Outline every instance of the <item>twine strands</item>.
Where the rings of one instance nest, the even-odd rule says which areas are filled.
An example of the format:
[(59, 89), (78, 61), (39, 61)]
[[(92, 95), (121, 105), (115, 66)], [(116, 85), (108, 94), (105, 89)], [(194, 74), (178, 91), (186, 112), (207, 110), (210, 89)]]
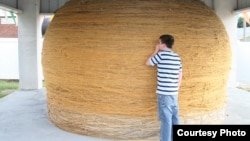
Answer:
[(71, 0), (62, 7), (56, 11), (55, 15), (46, 32), (43, 43), (42, 58), (43, 71), (46, 84), (49, 115), (51, 121), (57, 126), (65, 130), (87, 135), (115, 139), (147, 139), (157, 135), (159, 131), (159, 122), (157, 118), (157, 104), (155, 91), (156, 87), (156, 67), (145, 67), (145, 61), (153, 50), (161, 34), (171, 34), (176, 38), (173, 50), (181, 56), (183, 64), (183, 79), (179, 94), (180, 116), (192, 115), (199, 116), (223, 108), (226, 101), (226, 85), (230, 68), (231, 58), (229, 41), (223, 24), (212, 10), (199, 0), (109, 0)]

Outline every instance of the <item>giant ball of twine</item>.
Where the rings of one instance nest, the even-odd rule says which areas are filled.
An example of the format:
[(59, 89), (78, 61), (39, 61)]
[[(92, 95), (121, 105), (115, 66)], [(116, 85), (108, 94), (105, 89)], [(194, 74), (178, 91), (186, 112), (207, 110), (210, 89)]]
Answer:
[(80, 0), (71, 0), (55, 12), (56, 13), (45, 34), (42, 53), (42, 62), (47, 94), (48, 111), (50, 120), (57, 126), (65, 130), (90, 136), (117, 139), (145, 139), (157, 135), (159, 131), (159, 123), (157, 115), (156, 86), (156, 67), (149, 67), (145, 65), (145, 61), (153, 51), (160, 35), (165, 34), (171, 34), (176, 38), (173, 50), (181, 56), (183, 65), (183, 79), (179, 94), (180, 116), (185, 117), (186, 115), (199, 116), (224, 107), (226, 103), (226, 87), (230, 66), (230, 47), (227, 34), (222, 23), (213, 11), (202, 2), (198, 0)]

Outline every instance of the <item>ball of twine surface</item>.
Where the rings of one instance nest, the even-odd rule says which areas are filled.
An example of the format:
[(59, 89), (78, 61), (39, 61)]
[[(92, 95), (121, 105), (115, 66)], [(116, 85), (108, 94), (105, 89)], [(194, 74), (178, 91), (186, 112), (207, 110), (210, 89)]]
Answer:
[(159, 122), (157, 118), (156, 83), (156, 67), (145, 67), (145, 61), (153, 50), (161, 34), (171, 34), (176, 38), (173, 50), (181, 56), (183, 65), (183, 79), (179, 94), (180, 116), (199, 116), (224, 107), (226, 102), (226, 87), (230, 66), (230, 46), (224, 26), (214, 12), (200, 1), (196, 0), (118, 0), (71, 0), (57, 11), (45, 34), (42, 53), (42, 63), (47, 92), (47, 100), (50, 120), (57, 126), (65, 130), (91, 136), (116, 139), (145, 139), (157, 135), (159, 131)]

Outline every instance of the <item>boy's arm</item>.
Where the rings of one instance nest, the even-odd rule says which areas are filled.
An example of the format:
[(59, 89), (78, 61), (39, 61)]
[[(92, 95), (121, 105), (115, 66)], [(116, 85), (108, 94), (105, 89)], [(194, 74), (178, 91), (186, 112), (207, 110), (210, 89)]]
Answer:
[(159, 52), (159, 48), (157, 44), (155, 47), (155, 50), (154, 51), (148, 59), (147, 58), (146, 65), (148, 66), (152, 66), (151, 62), (150, 64), (150, 59), (154, 56)]

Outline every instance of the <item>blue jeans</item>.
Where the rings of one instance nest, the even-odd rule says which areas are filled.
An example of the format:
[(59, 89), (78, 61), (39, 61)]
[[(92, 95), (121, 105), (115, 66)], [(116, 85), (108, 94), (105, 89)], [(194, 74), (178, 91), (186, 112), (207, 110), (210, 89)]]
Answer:
[(179, 124), (179, 114), (178, 99), (178, 95), (164, 95), (158, 94), (158, 115), (161, 123), (160, 132), (160, 141), (172, 141), (172, 135), (173, 137), (172, 129), (172, 125), (176, 125)]

